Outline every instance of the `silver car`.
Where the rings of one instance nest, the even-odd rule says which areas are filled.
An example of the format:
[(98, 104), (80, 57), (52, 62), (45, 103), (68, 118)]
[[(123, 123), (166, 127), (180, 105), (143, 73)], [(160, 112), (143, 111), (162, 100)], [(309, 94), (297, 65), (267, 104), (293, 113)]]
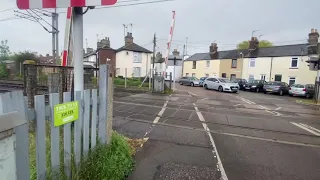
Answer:
[(218, 90), (220, 92), (226, 91), (227, 92), (232, 92), (237, 93), (239, 89), (239, 87), (238, 83), (234, 83), (229, 80), (230, 79), (224, 78), (208, 78), (204, 81), (204, 85), (203, 85), (205, 89), (211, 89)]
[(314, 93), (314, 85), (312, 84), (294, 84), (290, 87), (289, 91), (289, 95), (292, 96), (302, 96), (308, 98), (309, 98), (313, 97)]
[(198, 79), (195, 77), (183, 77), (179, 80), (179, 84), (182, 85), (198, 86), (200, 86), (200, 82), (199, 79)]

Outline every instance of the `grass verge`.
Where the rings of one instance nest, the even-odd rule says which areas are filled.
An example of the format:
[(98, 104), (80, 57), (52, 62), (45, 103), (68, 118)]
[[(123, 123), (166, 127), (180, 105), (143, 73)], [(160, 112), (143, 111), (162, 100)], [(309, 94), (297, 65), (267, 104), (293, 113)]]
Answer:
[(305, 104), (310, 105), (320, 105), (318, 102), (318, 104), (313, 101), (315, 100), (309, 99), (303, 99), (301, 100), (296, 100), (297, 103)]
[[(82, 158), (81, 162), (77, 169), (75, 165), (72, 165), (71, 169), (72, 173), (72, 180), (87, 180), (92, 179), (107, 180), (111, 179), (116, 180), (121, 180), (125, 179), (134, 168), (134, 164), (133, 155), (135, 151), (133, 146), (130, 145), (127, 138), (115, 132), (113, 132), (110, 143), (107, 145), (98, 144), (95, 148), (90, 151), (87, 156)], [(46, 128), (46, 170), (46, 175), (41, 175), (41, 177), (47, 176), (45, 179), (56, 179), (63, 180), (68, 178), (64, 175), (63, 164), (63, 131), (60, 131), (60, 158), (60, 164), (62, 165), (53, 171), (51, 165), (51, 148), (50, 144), (51, 140), (50, 135), (50, 130)], [(29, 138), (30, 170), (31, 180), (37, 180), (36, 161), (36, 137), (35, 133), (29, 133)], [(73, 152), (72, 155), (73, 158)]]

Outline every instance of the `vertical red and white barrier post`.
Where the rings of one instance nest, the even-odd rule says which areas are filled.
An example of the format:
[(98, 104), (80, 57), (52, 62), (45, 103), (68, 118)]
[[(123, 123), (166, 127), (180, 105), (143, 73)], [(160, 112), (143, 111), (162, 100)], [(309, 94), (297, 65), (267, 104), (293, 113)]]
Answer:
[(71, 38), (72, 20), (73, 13), (73, 9), (72, 7), (68, 7), (67, 11), (66, 24), (65, 31), (64, 44), (64, 48), (62, 56), (61, 66), (68, 66), (72, 65), (69, 61), (68, 63), (69, 57), (69, 51)]
[(166, 72), (168, 59), (171, 46), (172, 38), (174, 30), (175, 22), (175, 11), (172, 11), (173, 14), (172, 19), (170, 30), (168, 41), (167, 46), (166, 54), (165, 59), (165, 63), (163, 65), (163, 77), (166, 78)]

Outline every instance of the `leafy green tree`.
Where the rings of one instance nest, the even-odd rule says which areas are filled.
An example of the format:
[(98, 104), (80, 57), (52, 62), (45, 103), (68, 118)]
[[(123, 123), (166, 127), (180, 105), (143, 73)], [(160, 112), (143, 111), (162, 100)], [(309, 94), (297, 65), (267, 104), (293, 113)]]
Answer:
[(9, 54), (10, 52), (8, 44), (8, 40), (1, 40), (0, 43), (0, 59), (1, 61), (6, 60), (10, 59), (9, 58)]
[[(11, 60), (15, 61), (15, 63), (17, 71), (20, 71), (20, 66), (22, 66), (23, 62), (26, 60), (33, 60), (37, 62), (38, 62), (39, 59), (37, 54), (33, 52), (27, 51), (22, 51), (24, 52), (15, 53), (12, 55), (10, 57)], [(22, 70), (22, 67), (21, 68)]]
[[(271, 47), (273, 46), (272, 42), (266, 40), (263, 40), (259, 41), (259, 48), (267, 47)], [(243, 41), (237, 45), (237, 49), (248, 49), (249, 47), (249, 41)]]

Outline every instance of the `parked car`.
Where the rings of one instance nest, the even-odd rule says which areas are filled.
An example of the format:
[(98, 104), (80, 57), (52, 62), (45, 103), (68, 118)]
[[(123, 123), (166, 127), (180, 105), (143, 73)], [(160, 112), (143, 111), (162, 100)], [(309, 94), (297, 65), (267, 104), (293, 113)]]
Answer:
[(264, 88), (264, 92), (265, 94), (268, 93), (274, 93), (278, 94), (282, 96), (282, 95), (290, 93), (289, 92), (290, 86), (286, 83), (285, 82), (281, 82), (273, 81), (274, 82), (269, 82), (265, 84), (263, 90)]
[(179, 84), (182, 85), (198, 86), (200, 85), (200, 83), (199, 79), (198, 79), (195, 77), (183, 77), (179, 80)]
[(246, 79), (236, 78), (231, 81), (234, 83), (238, 83), (239, 87), (240, 90), (244, 90), (244, 86), (247, 82), (247, 80)]
[(292, 96), (302, 96), (308, 98), (309, 98), (313, 97), (314, 93), (314, 85), (312, 84), (304, 84), (306, 85), (300, 84), (294, 84), (290, 87), (289, 91), (289, 95)]
[(262, 92), (263, 90), (264, 84), (266, 84), (266, 81), (262, 80), (253, 80), (251, 81), (250, 81), (246, 84), (244, 86), (244, 90), (248, 90), (258, 92)]
[(204, 81), (204, 85), (203, 85), (205, 89), (211, 89), (218, 90), (220, 92), (226, 91), (227, 92), (232, 92), (237, 93), (239, 89), (239, 85), (236, 83), (231, 82), (229, 79), (223, 78), (208, 78)]
[(205, 80), (207, 77), (202, 77), (198, 80), (200, 80), (199, 83), (200, 87), (201, 85), (202, 87)]

